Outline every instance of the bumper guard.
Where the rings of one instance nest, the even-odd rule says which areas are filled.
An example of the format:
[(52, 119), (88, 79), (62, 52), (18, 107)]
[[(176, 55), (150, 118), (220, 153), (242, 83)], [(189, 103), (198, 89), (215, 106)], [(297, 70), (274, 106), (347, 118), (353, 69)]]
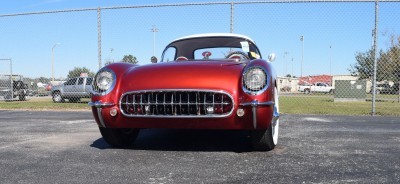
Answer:
[[(271, 106), (275, 104), (273, 101), (263, 102), (259, 102), (256, 100), (254, 100), (250, 102), (245, 102), (240, 104), (240, 106), (250, 106), (252, 107), (253, 121), (253, 126), (255, 130), (257, 127), (257, 117), (256, 113), (257, 107), (262, 106)], [(279, 112), (277, 112), (277, 110), (275, 106), (274, 107), (273, 118), (273, 122), (277, 122), (276, 121), (279, 117)]]
[(92, 107), (96, 107), (97, 108), (97, 112), (98, 118), (100, 122), (100, 123), (104, 128), (106, 127), (104, 121), (104, 120), (101, 114), (101, 111), (103, 107), (110, 107), (115, 105), (116, 104), (109, 102), (105, 102), (98, 101), (94, 102), (89, 102), (88, 105)]

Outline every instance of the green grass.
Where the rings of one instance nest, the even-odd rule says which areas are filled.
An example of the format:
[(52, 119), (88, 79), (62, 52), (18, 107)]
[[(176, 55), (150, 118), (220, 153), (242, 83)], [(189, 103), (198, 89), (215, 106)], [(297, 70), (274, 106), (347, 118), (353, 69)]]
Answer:
[[(361, 102), (334, 102), (332, 96), (308, 95), (299, 95), (295, 96), (280, 96), (280, 109), (281, 113), (292, 114), (319, 114), (342, 115), (370, 115), (372, 103), (371, 101)], [(26, 101), (14, 101), (10, 102), (0, 101), (0, 109), (17, 110), (15, 109), (32, 110), (90, 110), (90, 108), (87, 104), (90, 99), (84, 99), (79, 103), (56, 103), (52, 102), (51, 98), (45, 97), (43, 98), (33, 98)], [(391, 101), (376, 101), (376, 114), (384, 116), (400, 116), (400, 103), (398, 103), (397, 98), (391, 98)]]
[[(326, 96), (313, 96), (309, 97), (301, 96), (280, 96), (280, 109), (281, 113), (292, 114), (324, 114), (347, 115), (371, 115), (372, 103), (371, 101), (361, 102), (334, 102), (332, 97)], [(400, 116), (400, 104), (394, 99), (391, 101), (376, 101), (376, 115), (389, 116)]]
[(81, 102), (77, 103), (71, 103), (67, 102), (63, 103), (54, 103), (51, 98), (47, 98), (46, 97), (42, 98), (39, 98), (29, 99), (26, 101), (0, 101), (0, 109), (14, 110), (18, 109), (29, 110), (90, 110), (90, 108), (88, 105), (89, 99), (82, 99)]

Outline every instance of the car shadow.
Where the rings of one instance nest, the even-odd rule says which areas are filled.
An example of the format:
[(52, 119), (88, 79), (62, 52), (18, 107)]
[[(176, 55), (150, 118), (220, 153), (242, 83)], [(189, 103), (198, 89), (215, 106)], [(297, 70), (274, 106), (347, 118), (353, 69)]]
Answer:
[[(225, 130), (199, 130), (153, 129), (143, 129), (140, 133), (133, 146), (127, 148), (127, 149), (140, 150), (167, 151), (178, 151), (219, 152), (224, 151), (241, 153), (251, 151), (249, 135), (247, 131)], [(114, 148), (108, 145), (103, 138), (99, 138), (89, 146), (100, 149), (117, 149), (119, 148)]]

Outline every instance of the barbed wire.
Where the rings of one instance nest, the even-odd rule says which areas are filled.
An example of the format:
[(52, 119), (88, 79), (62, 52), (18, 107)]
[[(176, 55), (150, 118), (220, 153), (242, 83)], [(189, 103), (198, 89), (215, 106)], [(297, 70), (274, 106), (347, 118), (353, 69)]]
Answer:
[[(353, 2), (362, 3), (372, 3), (377, 1), (375, 0), (266, 0), (262, 1), (237, 1), (231, 2), (233, 1), (223, 2), (209, 2), (187, 3), (165, 4), (144, 5), (122, 6), (105, 7), (87, 8), (76, 9), (56, 10), (47, 11), (31, 12), (20, 13), (6, 14), (0, 14), (0, 18), (5, 17), (23, 16), (32, 15), (52, 14), (59, 13), (77, 12), (92, 11), (98, 11), (98, 9), (105, 10), (127, 9), (148, 8), (171, 7), (195, 6), (214, 5), (231, 5), (233, 2), (235, 5), (246, 4), (257, 4), (280, 3), (336, 3), (349, 3)], [(400, 2), (400, 0), (379, 0), (380, 3), (396, 2)]]

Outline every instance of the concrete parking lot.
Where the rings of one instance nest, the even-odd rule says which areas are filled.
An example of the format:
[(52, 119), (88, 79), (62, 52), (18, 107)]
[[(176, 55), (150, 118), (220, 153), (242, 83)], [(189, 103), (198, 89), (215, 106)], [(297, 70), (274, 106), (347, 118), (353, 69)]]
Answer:
[(279, 144), (276, 149), (270, 152), (252, 152), (248, 146), (247, 132), (239, 131), (162, 130), (156, 129), (148, 129), (141, 132), (135, 146), (130, 149), (112, 149), (102, 139), (90, 112), (12, 111), (0, 111), (0, 183), (400, 183), (400, 121), (399, 117), (341, 116), (292, 115), (283, 115)]

